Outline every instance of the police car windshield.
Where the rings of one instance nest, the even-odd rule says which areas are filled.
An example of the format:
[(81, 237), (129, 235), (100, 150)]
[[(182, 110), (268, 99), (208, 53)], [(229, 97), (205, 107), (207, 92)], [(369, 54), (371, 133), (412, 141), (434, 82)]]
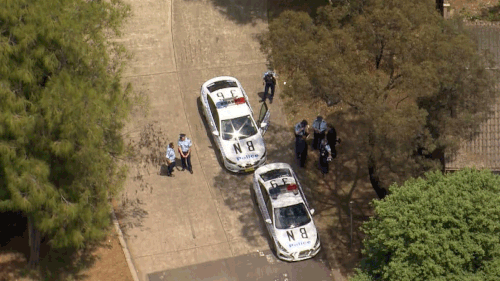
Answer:
[(235, 81), (225, 80), (223, 81), (219, 81), (212, 83), (207, 86), (207, 89), (211, 92), (213, 92), (221, 89), (233, 87), (238, 87), (236, 82)]
[(292, 177), (291, 173), (290, 173), (289, 169), (275, 169), (259, 175), (265, 181), (267, 181), (272, 180), (276, 178), (287, 177)]
[(278, 229), (287, 229), (299, 227), (308, 224), (311, 220), (308, 214), (305, 206), (302, 202), (298, 204), (274, 209), (275, 219), (275, 227)]
[(254, 135), (258, 132), (249, 114), (248, 116), (244, 116), (232, 119), (224, 120), (221, 121), (221, 126), (222, 136), (223, 140), (244, 139)]

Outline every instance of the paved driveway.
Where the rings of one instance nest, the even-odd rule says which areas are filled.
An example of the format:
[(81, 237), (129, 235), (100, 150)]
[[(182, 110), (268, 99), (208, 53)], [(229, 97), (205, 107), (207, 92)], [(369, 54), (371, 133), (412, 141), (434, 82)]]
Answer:
[[(162, 130), (161, 137), (166, 142), (172, 141), (176, 144), (179, 132), (186, 133), (194, 142), (192, 161), (194, 173), (176, 171), (174, 179), (158, 175), (158, 167), (150, 165), (140, 169), (132, 168), (122, 196), (123, 211), (121, 221), (129, 249), (141, 280), (155, 280), (167, 276), (179, 278), (190, 271), (190, 278), (173, 280), (253, 280), (247, 276), (260, 276), (261, 280), (280, 280), (275, 276), (296, 276), (292, 280), (299, 280), (300, 271), (293, 271), (291, 264), (278, 262), (270, 255), (267, 236), (250, 195), (250, 175), (233, 175), (222, 169), (199, 111), (198, 99), (201, 83), (215, 76), (228, 75), (238, 78), (249, 95), (256, 115), (260, 107), (258, 93), (262, 91), (261, 75), (266, 69), (266, 61), (254, 36), (267, 27), (265, 15), (265, 1), (242, 1), (245, 5), (236, 5), (236, 1), (208, 0), (129, 0), (134, 16), (126, 26), (123, 42), (134, 55), (129, 67), (124, 76), (133, 84), (135, 89), (149, 96), (150, 109), (148, 117), (135, 114), (127, 128), (131, 133), (131, 139), (140, 139), (139, 131), (148, 123), (153, 123), (155, 128)], [(279, 101), (271, 106), (271, 127), (265, 138), (269, 148), (269, 162), (280, 161), (290, 162), (293, 153), (291, 127), (286, 125)], [(313, 269), (318, 278), (308, 280), (327, 280), (329, 272), (319, 259), (303, 262), (296, 268)], [(200, 268), (221, 268), (218, 270), (200, 270)]]

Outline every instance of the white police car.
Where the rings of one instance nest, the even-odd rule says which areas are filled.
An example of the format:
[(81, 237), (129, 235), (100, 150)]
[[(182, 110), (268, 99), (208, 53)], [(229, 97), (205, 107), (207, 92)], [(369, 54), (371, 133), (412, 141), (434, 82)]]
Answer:
[(259, 166), (265, 163), (266, 159), (267, 153), (263, 137), (268, 127), (270, 114), (267, 105), (263, 103), (257, 123), (253, 117), (253, 111), (250, 105), (248, 97), (240, 83), (235, 77), (223, 76), (211, 79), (204, 83), (201, 88), (201, 100), (203, 107), (203, 112), (214, 138), (216, 144), (221, 154), (224, 161), (224, 165), (229, 171), (236, 172), (250, 172), (255, 170)]
[(253, 189), (258, 206), (263, 217), (270, 236), (273, 239), (272, 244), (278, 258), (288, 261), (298, 261), (314, 257), (319, 252), (321, 247), (319, 236), (312, 218), (314, 210), (310, 208), (304, 194), (301, 186), (297, 178), (290, 165), (283, 163), (273, 163), (261, 166), (254, 172)]

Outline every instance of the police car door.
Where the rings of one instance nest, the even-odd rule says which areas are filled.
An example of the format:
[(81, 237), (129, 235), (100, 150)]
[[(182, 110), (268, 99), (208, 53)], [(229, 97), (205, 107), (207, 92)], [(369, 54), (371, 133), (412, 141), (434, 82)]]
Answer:
[(266, 103), (264, 102), (262, 105), (260, 110), (258, 119), (257, 124), (259, 126), (261, 134), (264, 135), (268, 129), (270, 117), (270, 112)]

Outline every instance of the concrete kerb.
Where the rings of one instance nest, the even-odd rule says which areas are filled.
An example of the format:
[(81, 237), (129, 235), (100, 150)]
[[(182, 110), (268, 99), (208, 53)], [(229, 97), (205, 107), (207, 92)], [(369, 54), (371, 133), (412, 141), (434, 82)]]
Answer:
[(120, 243), (123, 251), (130, 271), (133, 279), (135, 281), (140, 281), (139, 277), (138, 276), (137, 271), (133, 262), (129, 251), (127, 245), (125, 241), (118, 221), (115, 213), (113, 207), (112, 208), (112, 218), (118, 237)]

